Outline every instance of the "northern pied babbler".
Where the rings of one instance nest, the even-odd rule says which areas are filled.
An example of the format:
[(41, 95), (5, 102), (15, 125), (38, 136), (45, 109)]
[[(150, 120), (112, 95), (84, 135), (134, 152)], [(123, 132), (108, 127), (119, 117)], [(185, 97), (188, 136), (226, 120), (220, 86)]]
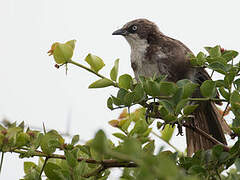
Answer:
[[(126, 24), (120, 29), (113, 32), (113, 35), (122, 35), (128, 42), (131, 48), (131, 66), (134, 72), (136, 80), (138, 80), (139, 76), (152, 77), (155, 75), (167, 75), (166, 81), (176, 82), (182, 79), (188, 79), (200, 85), (206, 80), (211, 79), (207, 72), (203, 68), (197, 67), (199, 68), (192, 67), (190, 63), (188, 54), (192, 54), (191, 50), (179, 41), (164, 35), (154, 23), (146, 19), (136, 19)], [(199, 105), (193, 114), (193, 119), (187, 122), (194, 126), (199, 128), (215, 138), (223, 144), (227, 144), (224, 134), (224, 132), (229, 133), (230, 129), (221, 116), (214, 102), (208, 101), (204, 101), (200, 102), (197, 102)], [(211, 148), (215, 145), (212, 141), (188, 128), (186, 128), (187, 153), (189, 157), (195, 152), (201, 149), (205, 150)], [(199, 88), (198, 88), (192, 97), (202, 97)]]

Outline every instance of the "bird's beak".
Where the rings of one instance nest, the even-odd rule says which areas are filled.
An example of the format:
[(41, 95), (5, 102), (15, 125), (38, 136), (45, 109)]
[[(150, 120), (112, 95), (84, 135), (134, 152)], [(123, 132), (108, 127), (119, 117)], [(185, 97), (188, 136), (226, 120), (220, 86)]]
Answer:
[(121, 35), (126, 36), (128, 32), (126, 31), (128, 30), (121, 28), (123, 29), (119, 29), (113, 32), (112, 35)]

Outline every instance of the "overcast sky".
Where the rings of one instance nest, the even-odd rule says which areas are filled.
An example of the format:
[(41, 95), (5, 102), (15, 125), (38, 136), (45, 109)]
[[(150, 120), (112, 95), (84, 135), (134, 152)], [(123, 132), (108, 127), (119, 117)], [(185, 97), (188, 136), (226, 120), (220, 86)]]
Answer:
[[(57, 70), (54, 66), (53, 58), (47, 56), (47, 52), (54, 41), (64, 42), (73, 39), (77, 40), (75, 51), (73, 59), (82, 63), (87, 53), (92, 53), (102, 58), (107, 66), (100, 72), (107, 76), (116, 58), (120, 58), (120, 73), (126, 73), (133, 74), (130, 65), (130, 47), (122, 37), (111, 36), (112, 32), (131, 20), (138, 18), (146, 18), (156, 23), (162, 32), (183, 42), (195, 53), (202, 51), (204, 46), (213, 46), (218, 44), (227, 49), (240, 50), (239, 1), (235, 0), (203, 0), (199, 1), (185, 0), (171, 0), (165, 1), (148, 0), (144, 1), (136, 0), (123, 0), (119, 1), (107, 0), (86, 1), (72, 0), (0, 0), (0, 50), (1, 54), (0, 77), (1, 88), (0, 93), (0, 114), (1, 118), (5, 117), (12, 121), (24, 121), (30, 125), (40, 127), (44, 121), (46, 128), (52, 128), (62, 131), (66, 130), (67, 120), (71, 119), (70, 128), (70, 134), (80, 134), (82, 141), (92, 138), (97, 130), (101, 128), (105, 129), (109, 137), (114, 130), (107, 122), (117, 117), (120, 111), (109, 111), (106, 106), (106, 101), (110, 94), (117, 92), (111, 88), (95, 90), (87, 89), (88, 85), (98, 78), (77, 67), (69, 66), (68, 76), (65, 75), (64, 69)], [(0, 179), (17, 179), (23, 176), (23, 160), (19, 160), (15, 155), (7, 154), (4, 163)], [(172, 142), (181, 149), (185, 148), (184, 138), (176, 137)]]

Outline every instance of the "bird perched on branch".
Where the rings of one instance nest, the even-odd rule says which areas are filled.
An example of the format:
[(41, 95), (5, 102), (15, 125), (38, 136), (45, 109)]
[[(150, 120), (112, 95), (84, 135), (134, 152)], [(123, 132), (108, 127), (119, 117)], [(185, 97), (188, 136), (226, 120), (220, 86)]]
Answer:
[[(200, 85), (206, 80), (211, 79), (207, 72), (201, 67), (197, 68), (191, 66), (189, 59), (187, 55), (192, 52), (189, 48), (179, 41), (164, 35), (154, 23), (146, 19), (136, 19), (126, 24), (120, 29), (116, 30), (112, 35), (122, 35), (128, 42), (131, 48), (131, 66), (134, 72), (136, 78), (138, 81), (139, 76), (152, 77), (155, 75), (167, 75), (167, 81), (176, 82), (181, 79), (188, 79)], [(229, 131), (229, 128), (224, 120), (222, 119), (214, 102), (209, 101), (199, 102), (199, 105), (193, 114), (194, 116), (193, 120), (188, 122), (192, 125), (201, 129), (222, 143), (227, 144), (224, 134), (224, 131)], [(203, 149), (208, 149), (215, 145), (213, 142), (190, 129), (186, 128), (187, 152), (189, 157), (198, 150)], [(199, 88), (193, 95), (195, 97), (202, 97)]]

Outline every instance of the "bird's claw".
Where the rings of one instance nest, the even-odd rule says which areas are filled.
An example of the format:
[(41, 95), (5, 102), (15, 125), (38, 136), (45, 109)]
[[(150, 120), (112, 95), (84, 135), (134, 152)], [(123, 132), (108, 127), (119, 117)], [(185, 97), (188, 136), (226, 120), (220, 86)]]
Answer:
[(149, 121), (148, 121), (151, 116), (150, 114), (153, 112), (154, 112), (155, 106), (158, 106), (160, 104), (157, 102), (150, 102), (152, 103), (148, 104), (148, 106), (146, 110), (145, 119), (148, 124), (149, 124)]
[(164, 123), (162, 127), (162, 129), (163, 131), (165, 127), (168, 123), (172, 128), (176, 125), (177, 125), (178, 131), (177, 135), (176, 136), (180, 135), (183, 136), (183, 132), (182, 123), (178, 121), (174, 121), (176, 122), (166, 123)]
[(182, 124), (179, 123), (177, 124), (178, 132), (176, 136), (181, 135), (179, 136), (183, 136), (183, 131)]

